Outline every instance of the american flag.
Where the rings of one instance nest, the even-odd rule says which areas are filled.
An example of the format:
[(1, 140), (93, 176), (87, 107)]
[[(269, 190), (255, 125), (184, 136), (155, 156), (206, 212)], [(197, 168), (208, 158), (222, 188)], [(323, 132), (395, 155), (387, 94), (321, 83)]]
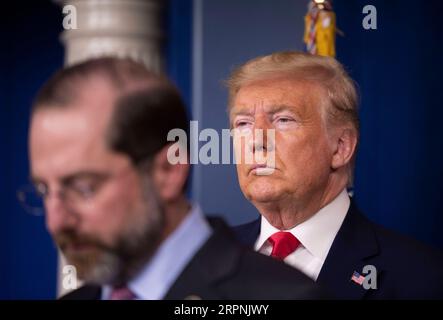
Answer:
[(360, 285), (362, 285), (365, 279), (366, 278), (358, 273), (359, 272), (354, 271), (353, 276), (352, 274), (351, 280)]

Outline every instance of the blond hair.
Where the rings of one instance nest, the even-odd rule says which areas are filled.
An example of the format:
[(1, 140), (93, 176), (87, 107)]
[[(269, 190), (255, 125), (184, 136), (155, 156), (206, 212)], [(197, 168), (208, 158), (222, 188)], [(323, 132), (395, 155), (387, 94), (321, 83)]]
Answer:
[(358, 96), (356, 86), (341, 64), (333, 58), (320, 56), (294, 51), (288, 51), (273, 53), (269, 55), (255, 58), (236, 68), (226, 82), (229, 92), (229, 99), (228, 106), (231, 107), (236, 95), (241, 88), (253, 82), (282, 76), (286, 76), (298, 81), (310, 82), (318, 84), (326, 90), (327, 94), (327, 119), (329, 124), (346, 122), (352, 124), (358, 133), (359, 129), (358, 106)]

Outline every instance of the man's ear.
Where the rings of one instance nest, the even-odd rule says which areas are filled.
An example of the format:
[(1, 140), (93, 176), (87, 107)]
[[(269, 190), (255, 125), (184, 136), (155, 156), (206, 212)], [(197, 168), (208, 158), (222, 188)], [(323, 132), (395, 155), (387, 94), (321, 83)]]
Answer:
[(189, 163), (183, 164), (178, 163), (176, 164), (171, 164), (168, 160), (167, 153), (171, 144), (168, 144), (161, 149), (154, 157), (152, 174), (154, 183), (158, 194), (163, 201), (164, 202), (175, 202), (184, 192), (184, 186), (187, 180), (189, 173)]
[(358, 139), (358, 135), (356, 130), (352, 128), (341, 128), (336, 131), (337, 133), (334, 138), (335, 139), (334, 144), (335, 148), (333, 152), (331, 167), (334, 169), (338, 169), (348, 164), (351, 160), (355, 152), (357, 144)]

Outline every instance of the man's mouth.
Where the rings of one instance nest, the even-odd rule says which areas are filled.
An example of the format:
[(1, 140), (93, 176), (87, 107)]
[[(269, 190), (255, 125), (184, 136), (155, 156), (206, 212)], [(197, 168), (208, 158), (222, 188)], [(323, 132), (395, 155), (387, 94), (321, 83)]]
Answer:
[(266, 165), (267, 164), (255, 164), (250, 167), (249, 172), (248, 174), (252, 174), (256, 175), (261, 176), (269, 175), (273, 173), (275, 169), (275, 167), (271, 167)]
[(61, 247), (62, 251), (66, 254), (81, 254), (90, 253), (97, 250), (97, 246), (94, 245), (89, 243), (69, 243)]

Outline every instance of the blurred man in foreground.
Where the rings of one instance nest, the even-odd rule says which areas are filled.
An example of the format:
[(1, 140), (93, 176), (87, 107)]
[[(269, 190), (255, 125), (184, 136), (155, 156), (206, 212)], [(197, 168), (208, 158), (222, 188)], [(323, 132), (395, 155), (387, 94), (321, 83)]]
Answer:
[(224, 223), (219, 219), (206, 220), (198, 205), (191, 205), (185, 196), (185, 186), (189, 172), (189, 164), (171, 164), (168, 160), (168, 150), (171, 143), (167, 141), (168, 131), (178, 128), (187, 131), (188, 123), (184, 106), (176, 89), (165, 79), (151, 73), (138, 63), (114, 58), (101, 58), (70, 67), (55, 74), (41, 89), (33, 106), (30, 135), (31, 172), (35, 190), (44, 200), (47, 228), (69, 263), (75, 266), (79, 277), (87, 284), (65, 296), (66, 299), (218, 299), (297, 299), (322, 297), (314, 283), (291, 268), (255, 253), (242, 250), (233, 239)]
[[(270, 144), (265, 143), (267, 139), (256, 139), (252, 134), (250, 141), (240, 146), (241, 151), (276, 158), (273, 173), (268, 175), (260, 175), (258, 170), (266, 170), (263, 165), (241, 163), (237, 165), (239, 184), (245, 196), (260, 212), (262, 218), (237, 228), (238, 238), (261, 253), (275, 257), (299, 269), (313, 279), (327, 287), (337, 298), (352, 299), (368, 298), (375, 299), (443, 298), (443, 259), (441, 253), (376, 225), (365, 218), (348, 195), (346, 188), (352, 182), (353, 168), (359, 135), (358, 100), (355, 85), (342, 66), (335, 59), (296, 52), (279, 52), (251, 60), (235, 70), (228, 81), (229, 91), (229, 112), (231, 128), (245, 130), (274, 130), (275, 141)], [(275, 247), (286, 244), (293, 249), (284, 256), (275, 255)]]

